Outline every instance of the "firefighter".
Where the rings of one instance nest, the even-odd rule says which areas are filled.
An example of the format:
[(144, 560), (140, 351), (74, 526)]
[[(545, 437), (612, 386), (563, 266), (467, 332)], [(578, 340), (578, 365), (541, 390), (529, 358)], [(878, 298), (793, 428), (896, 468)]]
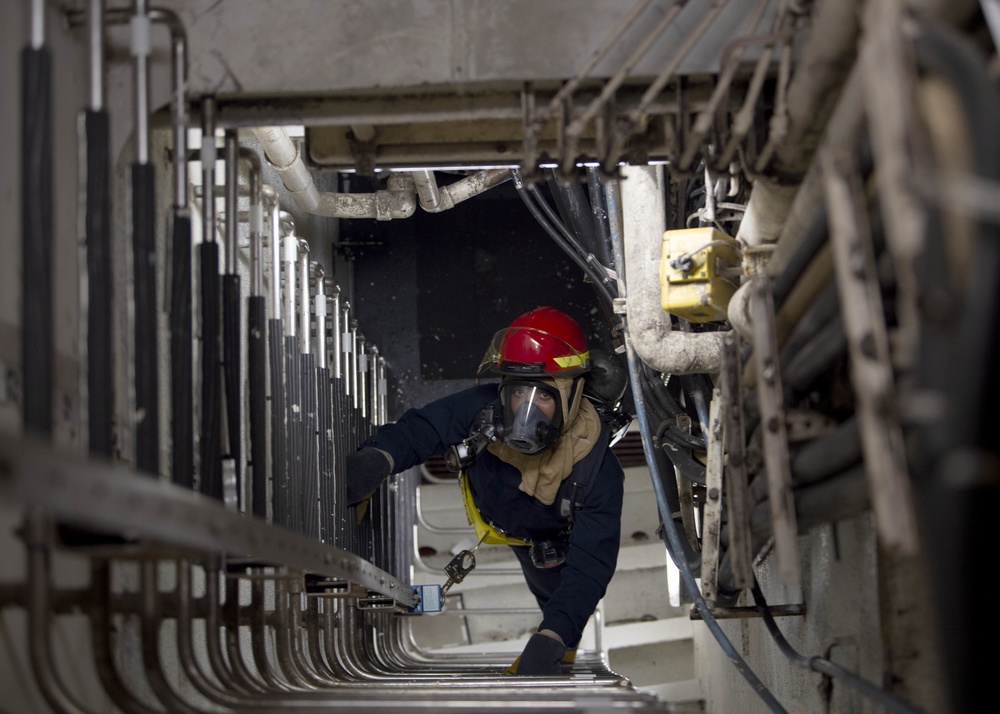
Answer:
[(540, 307), (523, 314), (495, 335), (477, 373), (500, 375), (500, 382), (476, 386), (405, 412), (397, 422), (383, 426), (347, 458), (347, 502), (363, 507), (384, 478), (451, 450), (450, 461), (459, 465), (468, 514), (483, 542), (508, 544), (518, 559), (527, 584), (541, 608), (542, 620), (508, 673), (520, 675), (558, 675), (573, 659), (584, 628), (599, 603), (615, 570), (619, 547), (624, 473), (609, 445), (610, 432), (585, 390), (585, 378), (593, 363), (584, 335), (574, 319), (552, 307)]

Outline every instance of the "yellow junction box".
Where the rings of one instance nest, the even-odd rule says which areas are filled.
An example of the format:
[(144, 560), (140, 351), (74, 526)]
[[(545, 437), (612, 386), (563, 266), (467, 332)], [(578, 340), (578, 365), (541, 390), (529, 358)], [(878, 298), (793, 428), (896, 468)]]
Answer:
[(732, 237), (711, 227), (665, 231), (663, 238), (662, 257), (660, 267), (661, 305), (664, 310), (691, 322), (725, 321), (729, 302), (739, 284), (738, 275), (725, 275), (729, 270), (740, 266), (739, 244)]

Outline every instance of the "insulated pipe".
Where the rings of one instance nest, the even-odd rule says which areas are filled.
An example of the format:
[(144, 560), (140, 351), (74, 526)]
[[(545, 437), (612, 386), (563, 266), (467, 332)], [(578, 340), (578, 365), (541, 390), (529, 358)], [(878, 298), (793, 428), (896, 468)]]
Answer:
[(202, 405), (200, 444), (200, 492), (222, 501), (223, 493), (220, 452), (222, 401), (220, 378), (220, 291), (218, 246), (215, 237), (215, 165), (216, 161), (215, 122), (215, 101), (213, 96), (204, 96), (201, 102), (202, 142), (200, 158), (202, 165), (203, 231), (202, 242), (199, 247), (200, 267), (202, 349), (201, 358)]
[(135, 161), (132, 165), (132, 225), (134, 320), (135, 456), (135, 463), (139, 470), (155, 475), (159, 473), (159, 442), (158, 353), (157, 304), (155, 167), (149, 161), (149, 124), (150, 108), (149, 85), (149, 59), (151, 51), (150, 24), (147, 0), (134, 0), (131, 22), (131, 52), (133, 57), (136, 140)]
[(307, 167), (302, 160), (297, 147), (282, 126), (254, 128), (254, 135), (260, 142), (268, 159), (282, 178), (283, 183), (299, 207), (312, 214), (340, 218), (373, 218), (384, 221), (411, 216), (416, 209), (415, 188), (410, 178), (398, 175), (390, 177), (387, 190), (366, 194), (350, 194), (334, 192), (320, 192), (316, 187)]
[(84, 117), (86, 141), (82, 149), (85, 154), (86, 174), (86, 211), (85, 222), (86, 248), (86, 284), (81, 294), (86, 313), (88, 434), (90, 454), (111, 458), (113, 448), (113, 413), (114, 393), (112, 331), (112, 257), (110, 229), (110, 137), (109, 114), (105, 108), (104, 87), (104, 0), (90, 0), (87, 16), (88, 43), (90, 68), (90, 103)]
[(654, 370), (671, 374), (716, 373), (720, 370), (724, 332), (681, 332), (672, 330), (670, 314), (662, 309), (659, 271), (662, 252), (662, 239), (666, 224), (664, 196), (665, 192), (663, 166), (652, 166), (627, 166), (623, 168), (621, 211), (624, 236), (624, 254), (627, 294), (626, 308), (632, 344), (639, 358)]
[(228, 457), (233, 461), (237, 486), (237, 503), (243, 500), (243, 477), (241, 447), (241, 436), (243, 420), (242, 393), (243, 379), (241, 357), (241, 277), (237, 271), (238, 234), (239, 146), (237, 131), (229, 128), (225, 133), (224, 146), (225, 172), (225, 274), (222, 279), (223, 321), (223, 351), (224, 381), (228, 443)]
[(45, 44), (45, 3), (41, 0), (31, 0), (30, 44), (21, 51), (21, 161), (22, 281), (22, 377), (24, 388), (22, 408), (24, 431), (49, 437), (52, 433), (54, 352), (52, 291), (53, 211), (52, 170), (53, 162), (52, 99), (51, 74), (52, 54)]
[(510, 169), (485, 169), (446, 186), (439, 188), (433, 170), (419, 170), (410, 172), (414, 182), (420, 205), (427, 212), (435, 213), (450, 209), (457, 204), (504, 183), (512, 178)]

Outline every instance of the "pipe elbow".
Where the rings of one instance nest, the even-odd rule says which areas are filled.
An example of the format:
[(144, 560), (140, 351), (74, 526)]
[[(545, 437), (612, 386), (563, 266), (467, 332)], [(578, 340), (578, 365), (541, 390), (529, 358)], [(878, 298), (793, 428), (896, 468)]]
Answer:
[(743, 339), (752, 340), (752, 319), (750, 313), (750, 291), (748, 287), (749, 283), (745, 283), (738, 288), (731, 298), (727, 310), (727, 318), (734, 329)]
[(724, 332), (704, 332), (694, 333), (671, 331), (666, 334), (659, 334), (654, 330), (637, 329), (630, 317), (629, 322), (629, 336), (637, 355), (644, 363), (657, 371), (673, 375), (696, 374), (717, 374), (721, 369), (722, 363)]

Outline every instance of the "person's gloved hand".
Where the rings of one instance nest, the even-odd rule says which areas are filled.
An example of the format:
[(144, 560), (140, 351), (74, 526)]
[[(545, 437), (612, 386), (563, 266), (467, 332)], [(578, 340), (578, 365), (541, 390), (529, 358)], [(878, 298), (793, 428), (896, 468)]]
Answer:
[(346, 498), (348, 506), (355, 506), (364, 501), (376, 490), (383, 480), (389, 476), (393, 468), (393, 461), (389, 454), (377, 448), (367, 447), (348, 454), (345, 461), (347, 482), (346, 489)]
[(550, 630), (541, 630), (531, 636), (518, 659), (508, 670), (511, 674), (522, 675), (529, 675), (553, 676), (561, 674), (562, 659), (566, 651), (563, 641), (558, 634)]

